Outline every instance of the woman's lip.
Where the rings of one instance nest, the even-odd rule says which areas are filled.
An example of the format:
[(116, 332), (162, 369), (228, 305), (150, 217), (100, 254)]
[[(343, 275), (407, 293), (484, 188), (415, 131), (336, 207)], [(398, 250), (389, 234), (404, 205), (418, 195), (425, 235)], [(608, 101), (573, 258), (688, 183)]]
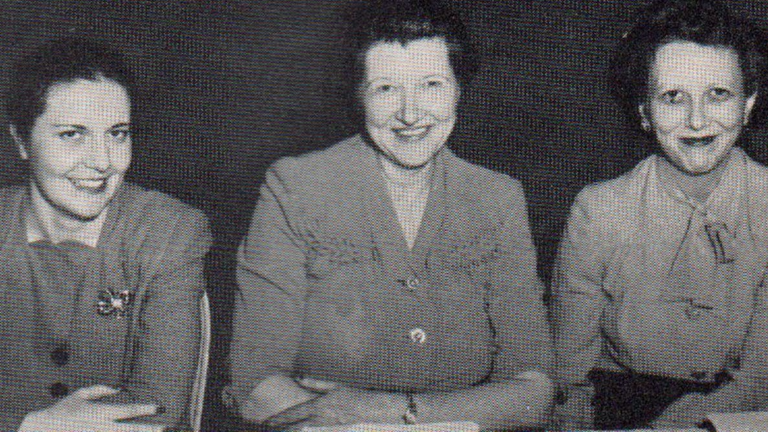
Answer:
[(688, 146), (695, 147), (704, 147), (710, 144), (716, 140), (716, 136), (707, 136), (703, 137), (682, 137), (678, 139), (683, 143)]
[(87, 191), (87, 192), (98, 193), (103, 192), (106, 188), (108, 177), (104, 178), (69, 178), (69, 180), (77, 189)]
[(430, 126), (424, 126), (422, 127), (404, 128), (398, 129), (394, 129), (394, 133), (398, 136), (406, 138), (414, 138), (416, 137), (421, 138), (425, 136), (429, 132)]

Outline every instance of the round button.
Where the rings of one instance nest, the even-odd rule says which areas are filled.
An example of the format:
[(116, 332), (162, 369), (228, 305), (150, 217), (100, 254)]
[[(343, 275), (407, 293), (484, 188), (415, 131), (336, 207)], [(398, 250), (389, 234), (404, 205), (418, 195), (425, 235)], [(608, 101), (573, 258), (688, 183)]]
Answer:
[(63, 366), (67, 364), (69, 360), (69, 353), (65, 345), (59, 345), (51, 351), (50, 356), (53, 363), (58, 366)]
[(406, 280), (406, 286), (409, 290), (414, 291), (419, 287), (420, 283), (419, 279), (414, 277)]
[(59, 382), (52, 384), (49, 388), (50, 394), (55, 398), (60, 398), (65, 396), (69, 393), (69, 389), (67, 385)]
[(421, 344), (425, 343), (426, 341), (427, 336), (425, 331), (419, 328), (415, 328), (410, 331), (409, 335), (412, 342), (416, 343)]
[(688, 305), (685, 310), (685, 313), (688, 318), (692, 320), (696, 320), (700, 318), (702, 314), (702, 308), (698, 307), (694, 305)]

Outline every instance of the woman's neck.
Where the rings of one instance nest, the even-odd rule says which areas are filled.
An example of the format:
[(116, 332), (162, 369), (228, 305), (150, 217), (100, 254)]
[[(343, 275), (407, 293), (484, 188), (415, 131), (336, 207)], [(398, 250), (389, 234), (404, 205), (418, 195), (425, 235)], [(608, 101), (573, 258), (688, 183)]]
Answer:
[(426, 165), (416, 168), (406, 168), (399, 165), (384, 157), (380, 158), (387, 180), (393, 184), (407, 189), (420, 190), (428, 188), (433, 161), (428, 162)]
[(712, 192), (718, 185), (721, 178), (727, 167), (731, 155), (729, 154), (722, 162), (711, 171), (707, 173), (696, 175), (684, 172), (675, 166), (665, 157), (660, 157), (659, 172), (663, 182), (671, 182), (679, 188), (687, 198), (698, 204), (705, 204)]

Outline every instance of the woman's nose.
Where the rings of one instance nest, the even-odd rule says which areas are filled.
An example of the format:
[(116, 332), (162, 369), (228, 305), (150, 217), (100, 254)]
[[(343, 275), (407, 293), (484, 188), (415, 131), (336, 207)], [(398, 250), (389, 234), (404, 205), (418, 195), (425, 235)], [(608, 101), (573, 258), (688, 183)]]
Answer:
[(706, 104), (702, 101), (694, 101), (691, 106), (688, 118), (689, 127), (693, 130), (700, 130), (707, 126), (707, 109)]
[(87, 148), (86, 163), (88, 167), (101, 171), (107, 170), (111, 164), (111, 154), (108, 141), (106, 137), (95, 134), (88, 137), (89, 143)]
[(415, 91), (406, 89), (403, 93), (400, 104), (400, 108), (397, 113), (397, 119), (402, 123), (406, 125), (411, 125), (416, 124), (421, 117), (418, 96)]

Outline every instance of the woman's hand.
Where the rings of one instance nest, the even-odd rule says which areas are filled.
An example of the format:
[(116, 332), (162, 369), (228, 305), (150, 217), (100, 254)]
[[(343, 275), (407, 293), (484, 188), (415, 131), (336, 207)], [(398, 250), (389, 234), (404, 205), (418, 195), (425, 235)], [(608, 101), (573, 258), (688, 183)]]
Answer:
[(346, 425), (364, 423), (390, 423), (397, 422), (405, 411), (406, 405), (404, 397), (389, 393), (359, 390), (338, 384), (325, 381), (303, 379), (296, 382), (306, 388), (322, 394), (316, 398), (288, 409), (268, 419), (265, 424), (270, 428), (283, 429), (299, 429), (309, 426), (323, 426)]
[(98, 399), (117, 394), (120, 391), (102, 384), (80, 389), (48, 408), (27, 414), (18, 432), (37, 432), (70, 431), (97, 432), (105, 431), (124, 432), (161, 432), (165, 428), (161, 425), (154, 425), (134, 423), (118, 423), (119, 420), (125, 420), (137, 417), (156, 414), (157, 406), (153, 404), (121, 404), (98, 402)]

